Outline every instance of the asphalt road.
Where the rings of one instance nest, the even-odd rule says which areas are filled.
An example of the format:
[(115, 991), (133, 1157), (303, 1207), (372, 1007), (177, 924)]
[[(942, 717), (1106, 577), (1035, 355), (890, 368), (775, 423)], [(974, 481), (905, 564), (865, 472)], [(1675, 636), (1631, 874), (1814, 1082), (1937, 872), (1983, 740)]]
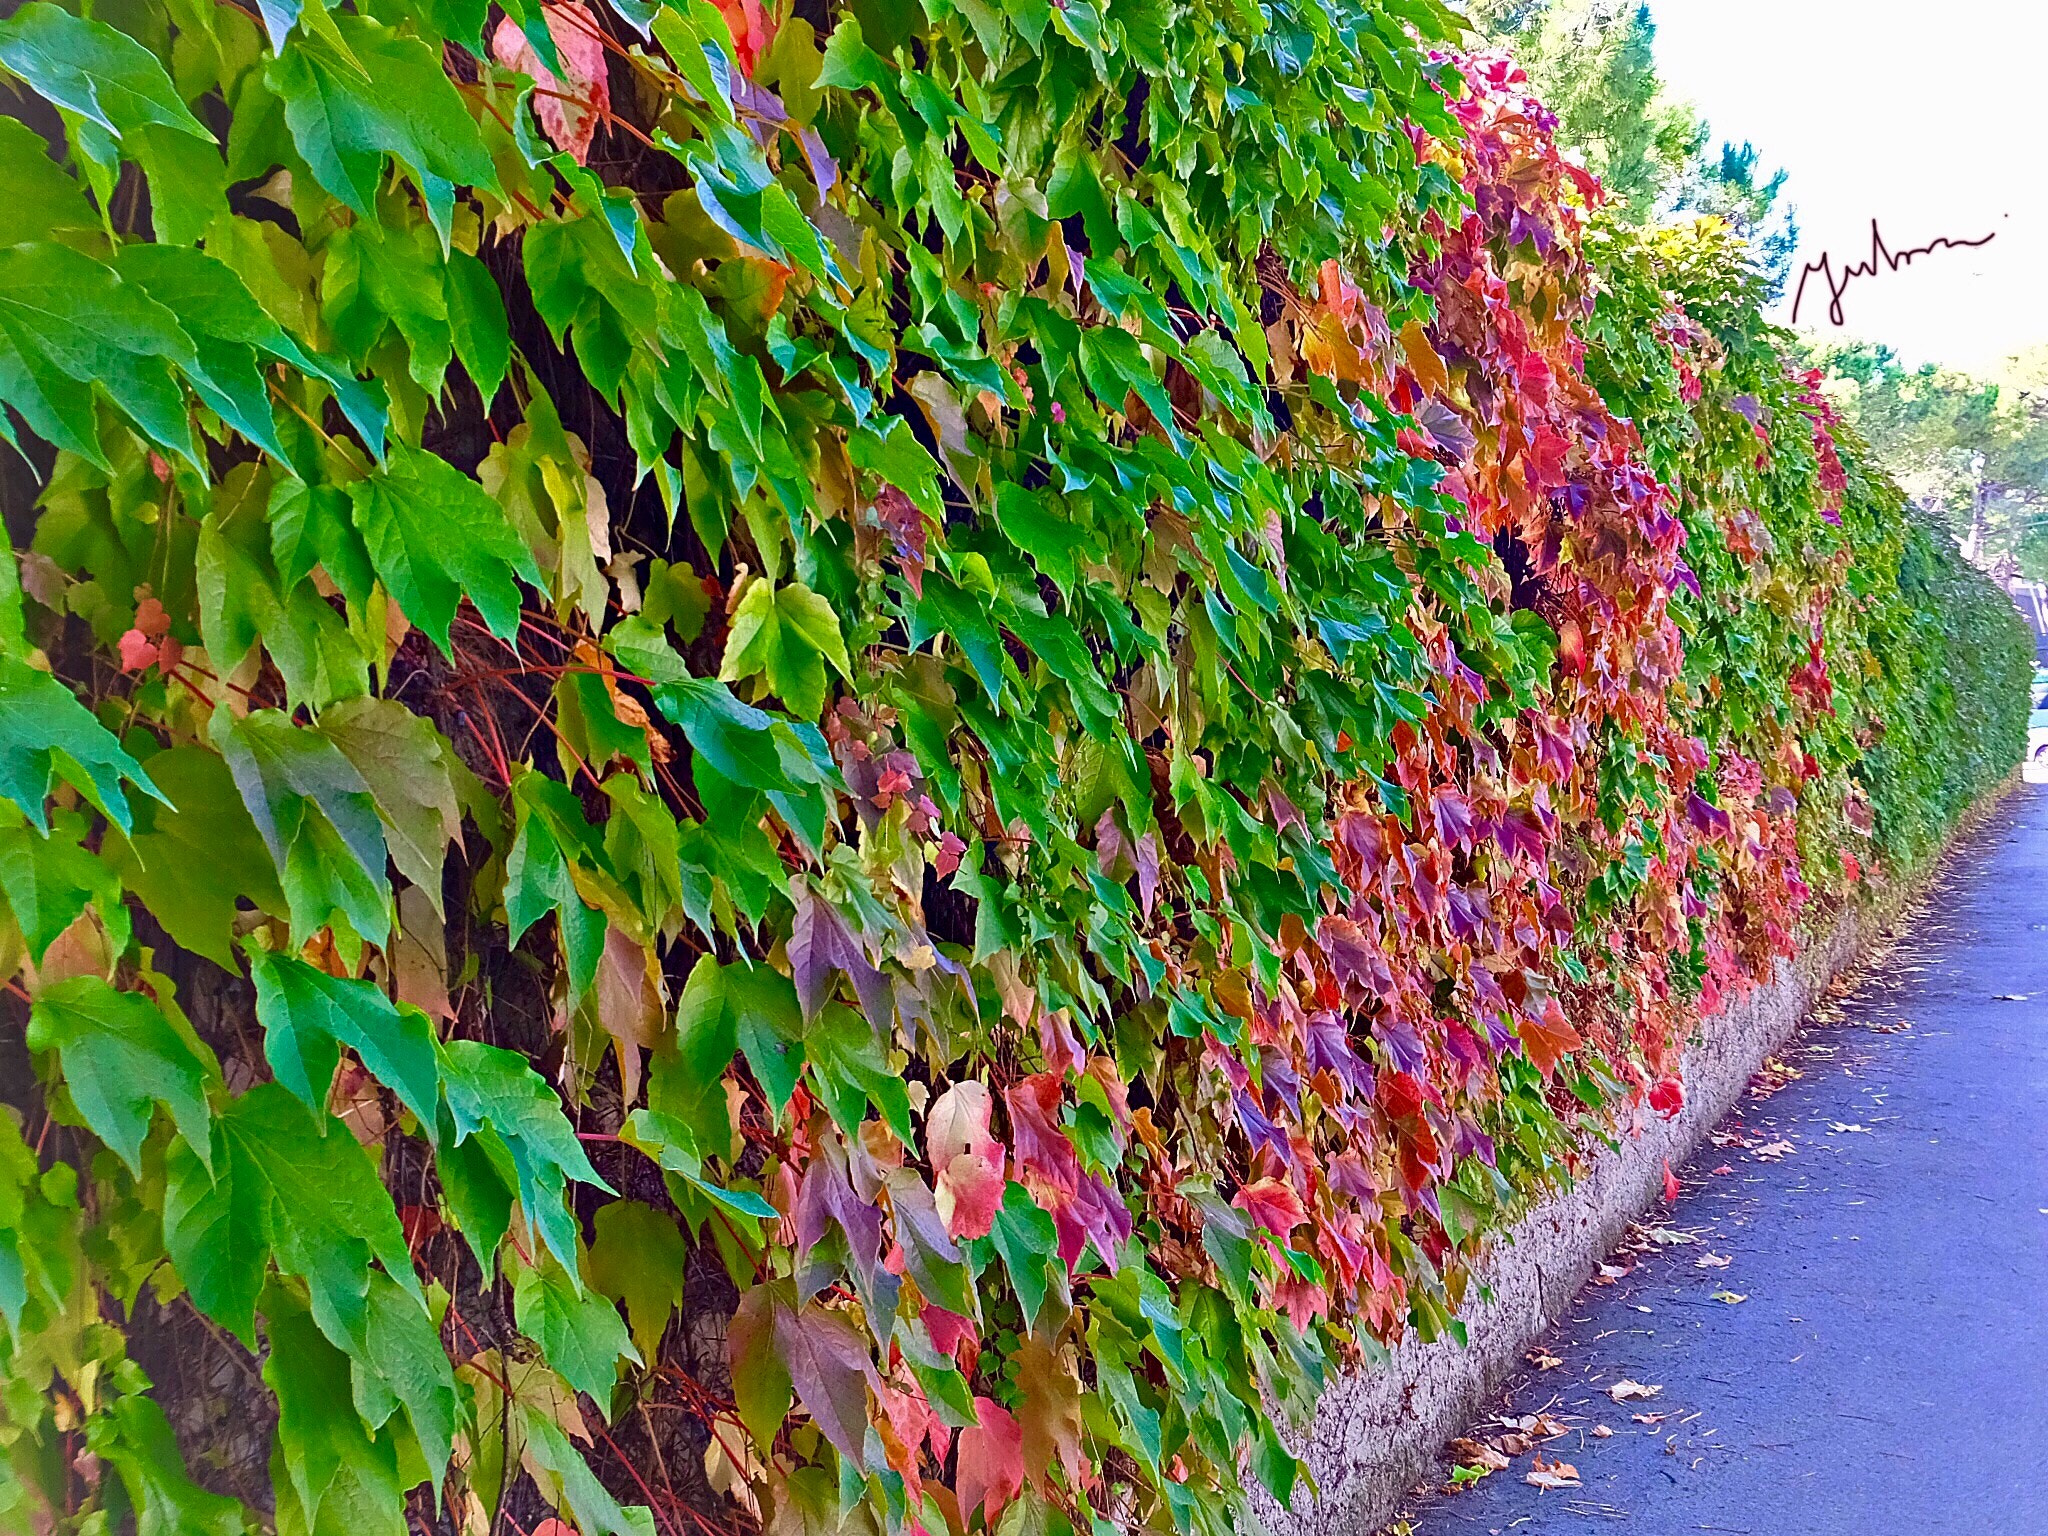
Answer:
[[(1778, 1059), (1801, 1075), (1760, 1084), (1679, 1173), (1682, 1197), (1650, 1213), (1609, 1267), (1628, 1273), (1588, 1287), (1540, 1348), (1559, 1363), (1519, 1374), (1494, 1409), (1516, 1417), (1545, 1412), (1565, 1431), (1534, 1450), (1576, 1468), (1579, 1486), (1542, 1489), (1527, 1482), (1532, 1452), (1455, 1494), (1421, 1498), (1412, 1507), (1416, 1536), (1601, 1531), (1623, 1536), (1933, 1536), (2048, 1536), (2048, 1483), (2040, 1452), (2048, 1425), (2048, 788), (2024, 787), (1952, 859), (1942, 881), (1839, 996), (1830, 997)], [(1661, 1389), (1645, 1400), (1615, 1403), (1607, 1390), (1624, 1379)], [(1492, 1419), (1467, 1432), (1497, 1442), (1510, 1428)]]

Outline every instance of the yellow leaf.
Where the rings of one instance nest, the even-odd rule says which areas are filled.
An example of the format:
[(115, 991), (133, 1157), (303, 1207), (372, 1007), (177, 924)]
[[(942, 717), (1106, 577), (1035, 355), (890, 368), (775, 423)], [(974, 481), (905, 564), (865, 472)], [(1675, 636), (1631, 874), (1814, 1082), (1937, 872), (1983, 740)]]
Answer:
[(1449, 385), (1448, 368), (1434, 349), (1419, 322), (1410, 321), (1400, 332), (1398, 337), (1411, 371), (1425, 392), (1435, 394), (1447, 392)]

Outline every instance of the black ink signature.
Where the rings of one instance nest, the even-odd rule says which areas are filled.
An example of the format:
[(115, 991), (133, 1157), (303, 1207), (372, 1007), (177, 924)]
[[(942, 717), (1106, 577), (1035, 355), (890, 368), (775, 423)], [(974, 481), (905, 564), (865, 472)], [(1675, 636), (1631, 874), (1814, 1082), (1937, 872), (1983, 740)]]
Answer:
[(1838, 276), (1832, 266), (1830, 254), (1824, 252), (1819, 262), (1807, 263), (1802, 271), (1791, 314), (1792, 323), (1796, 325), (1808, 278), (1816, 273), (1823, 276), (1830, 292), (1829, 319), (1838, 328), (1844, 324), (1842, 299), (1850, 282), (1857, 278), (1878, 275), (1881, 260), (1887, 271), (1895, 271), (1915, 258), (1942, 248), (1982, 247), (1996, 237), (1996, 231), (1978, 239), (1954, 239), (1939, 237), (1925, 246), (1907, 249), (1895, 254), (1885, 245), (1877, 218), (1871, 220), (1871, 256), (1868, 262), (1848, 264)]

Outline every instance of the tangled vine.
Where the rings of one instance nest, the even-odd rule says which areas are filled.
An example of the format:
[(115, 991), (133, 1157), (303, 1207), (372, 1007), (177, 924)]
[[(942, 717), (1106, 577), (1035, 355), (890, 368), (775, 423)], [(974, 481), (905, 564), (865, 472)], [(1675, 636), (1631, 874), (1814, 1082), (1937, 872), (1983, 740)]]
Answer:
[(1452, 1328), (1478, 1246), (1633, 1115), (1675, 1109), (1682, 1044), (1868, 872), (1908, 868), (2019, 754), (2027, 646), (2016, 616), (1904, 507), (1761, 319), (1758, 285), (1725, 230), (1614, 230), (1509, 62), (1455, 55), (1458, 23), (1432, 0), (790, 0), (475, 0), (31, 3), (0, 21), (9, 195), (0, 205), (0, 427), (11, 445), (0, 620), (0, 1521), (44, 1532), (493, 1533), (1232, 1531), (1253, 1485), (1285, 1503), (1303, 1486), (1285, 1424), (1404, 1331)]

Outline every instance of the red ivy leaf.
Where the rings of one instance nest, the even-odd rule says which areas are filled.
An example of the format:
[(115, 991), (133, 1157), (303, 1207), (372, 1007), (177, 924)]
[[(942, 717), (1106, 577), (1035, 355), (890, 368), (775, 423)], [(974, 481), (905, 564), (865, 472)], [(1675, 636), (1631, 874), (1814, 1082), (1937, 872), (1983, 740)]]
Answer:
[(1682, 1084), (1676, 1077), (1666, 1076), (1658, 1081), (1651, 1090), (1649, 1100), (1652, 1109), (1667, 1120), (1675, 1118), (1683, 1109), (1685, 1098)]
[(1060, 1078), (1050, 1073), (1040, 1073), (1026, 1078), (1005, 1091), (1005, 1100), (1010, 1112), (1016, 1159), (1020, 1170), (1045, 1185), (1069, 1194), (1079, 1186), (1080, 1166), (1072, 1143), (1057, 1121), (1063, 1098)]
[(915, 594), (922, 598), (922, 582), (927, 563), (929, 529), (923, 513), (904, 492), (892, 485), (885, 485), (876, 497), (874, 515), (878, 524), (890, 539), (896, 564)]
[(1524, 1017), (1516, 1029), (1532, 1062), (1546, 1078), (1553, 1074), (1558, 1064), (1567, 1053), (1580, 1047), (1585, 1043), (1554, 998), (1546, 1000), (1541, 1016), (1534, 1018)]
[(868, 1420), (869, 1386), (879, 1382), (865, 1342), (857, 1330), (842, 1316), (813, 1303), (796, 1312), (778, 1306), (775, 1313), (775, 1340), (798, 1399), (829, 1442), (843, 1455), (859, 1463)]
[(492, 53), (499, 63), (532, 77), (536, 84), (534, 103), (544, 132), (557, 148), (568, 152), (579, 165), (586, 163), (595, 131), (610, 109), (607, 63), (599, 22), (581, 0), (542, 7), (558, 56), (569, 77), (565, 84), (542, 63), (521, 27), (508, 17), (501, 21), (492, 38)]
[(1387, 1071), (1381, 1073), (1378, 1084), (1378, 1097), (1380, 1105), (1391, 1120), (1402, 1121), (1419, 1116), (1423, 1102), (1421, 1083), (1410, 1073), (1398, 1071)]
[(1307, 1217), (1298, 1195), (1291, 1185), (1275, 1178), (1264, 1178), (1240, 1189), (1232, 1203), (1244, 1211), (1258, 1225), (1266, 1228), (1285, 1240), (1295, 1227), (1306, 1221)]
[(158, 660), (158, 649), (139, 628), (131, 628), (120, 637), (118, 644), (122, 672), (142, 671)]
[(977, 1508), (983, 1510), (988, 1527), (993, 1530), (1005, 1506), (1021, 1491), (1024, 1479), (1021, 1426), (1012, 1414), (988, 1397), (975, 1398), (977, 1422), (960, 1432), (958, 1443), (956, 1489), (963, 1524)]
[(952, 1085), (933, 1102), (927, 1121), (927, 1143), (936, 1173), (936, 1205), (948, 1235), (956, 1239), (985, 1237), (992, 1228), (1006, 1186), (1006, 1149), (988, 1128), (994, 1100), (985, 1085), (972, 1080)]

